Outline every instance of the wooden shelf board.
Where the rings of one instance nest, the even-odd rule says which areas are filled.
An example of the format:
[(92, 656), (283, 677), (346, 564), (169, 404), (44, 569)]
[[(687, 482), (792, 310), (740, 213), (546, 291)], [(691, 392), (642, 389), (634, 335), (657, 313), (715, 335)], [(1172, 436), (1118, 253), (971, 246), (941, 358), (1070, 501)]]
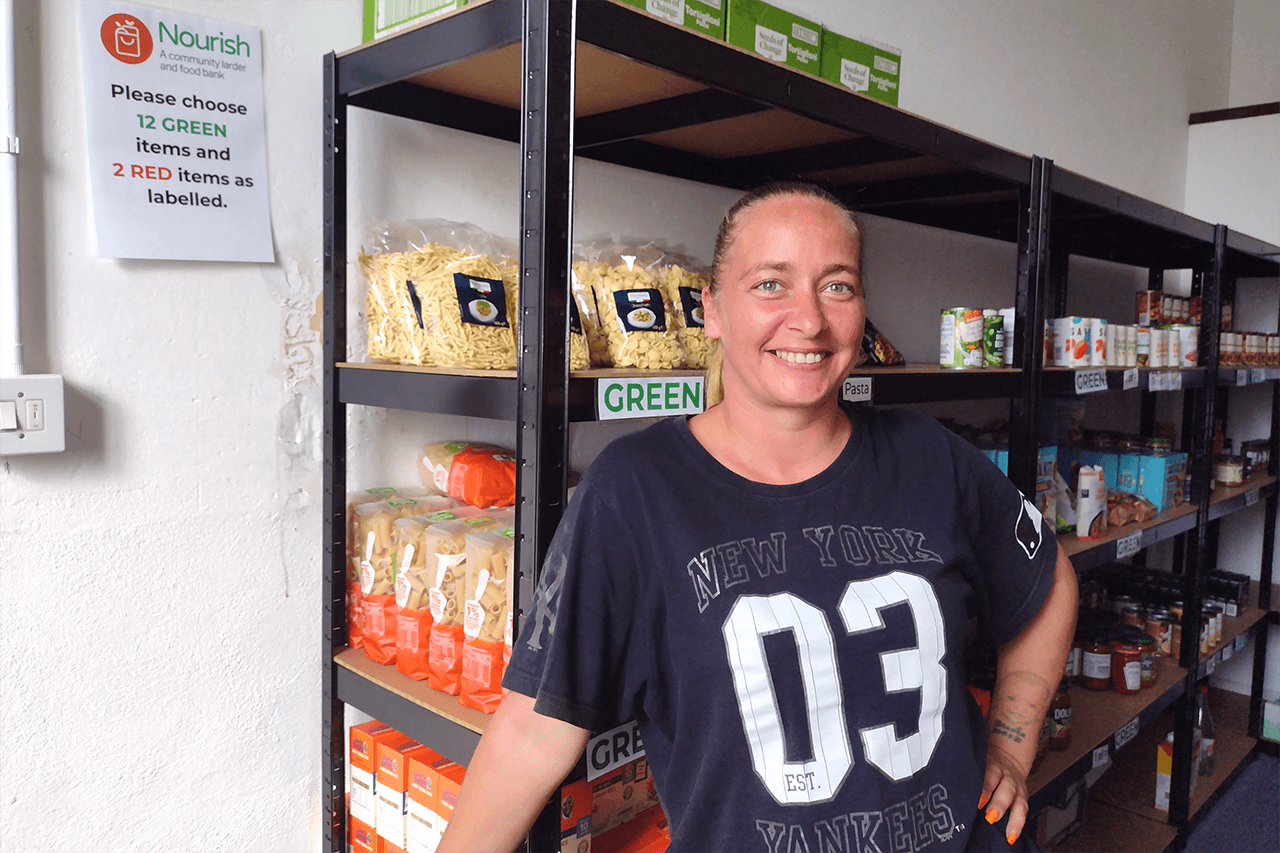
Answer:
[(429, 687), (425, 681), (418, 681), (405, 675), (392, 666), (380, 665), (369, 660), (361, 650), (348, 648), (334, 655), (335, 663), (422, 707), (426, 711), (437, 715), (477, 733), (482, 735), (492, 716), (461, 705), (457, 697), (451, 696)]
[(1215, 485), (1211, 492), (1210, 503), (1215, 504), (1241, 496), (1253, 490), (1262, 488), (1276, 482), (1277, 478), (1269, 474), (1260, 472), (1254, 475), (1246, 482), (1238, 486), (1225, 486)]
[(1085, 820), (1080, 830), (1060, 844), (1048, 849), (1053, 853), (1162, 853), (1176, 838), (1176, 830), (1163, 821), (1154, 821), (1137, 818), (1131, 813), (1096, 800), (1091, 800), (1085, 804)]
[(1093, 749), (1111, 740), (1115, 732), (1158, 700), (1185, 678), (1187, 672), (1167, 658), (1156, 658), (1157, 684), (1136, 694), (1126, 695), (1111, 691), (1095, 691), (1087, 689), (1077, 683), (1069, 687), (1072, 703), (1072, 741), (1068, 750), (1047, 753), (1038, 769), (1028, 780), (1028, 794), (1033, 795), (1082, 758), (1090, 754)]
[(1072, 533), (1058, 534), (1059, 547), (1069, 556), (1104, 546), (1133, 533), (1152, 528), (1176, 519), (1195, 514), (1196, 510), (1195, 505), (1184, 503), (1157, 514), (1154, 518), (1144, 522), (1137, 522), (1118, 527), (1109, 528), (1105, 536), (1097, 539), (1081, 539)]

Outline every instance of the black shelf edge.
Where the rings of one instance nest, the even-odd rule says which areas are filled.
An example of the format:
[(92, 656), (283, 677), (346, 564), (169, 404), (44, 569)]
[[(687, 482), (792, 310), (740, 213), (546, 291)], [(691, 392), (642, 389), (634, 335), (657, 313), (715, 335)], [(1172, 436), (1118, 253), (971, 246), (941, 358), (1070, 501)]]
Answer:
[[(1056, 776), (1029, 798), (1029, 815), (1033, 816), (1047, 806), (1060, 806), (1064, 800), (1068, 788), (1081, 779), (1093, 769), (1093, 750), (1105, 744), (1109, 745), (1109, 754), (1113, 756), (1127, 745), (1132, 735), (1119, 747), (1115, 746), (1117, 735), (1133, 721), (1131, 717), (1124, 725), (1110, 734), (1107, 738), (1095, 745), (1079, 759)], [(1179, 678), (1169, 685), (1159, 697), (1140, 711), (1137, 716), (1139, 730), (1149, 724), (1180, 697), (1186, 689), (1185, 679)]]
[[(1198, 518), (1194, 511), (1156, 524), (1142, 530), (1141, 550), (1195, 528)], [(1117, 540), (1112, 540), (1070, 555), (1071, 563), (1078, 573), (1097, 568), (1117, 560)]]
[(1261, 384), (1272, 381), (1280, 380), (1280, 368), (1262, 368), (1258, 367), (1246, 368), (1227, 368), (1219, 367), (1218, 376), (1218, 387)]
[(465, 766), (469, 764), (480, 738), (480, 734), (443, 717), (376, 683), (349, 669), (335, 664), (337, 691), (337, 698), (437, 751), (446, 757)]
[(879, 405), (1018, 397), (1021, 392), (1021, 371), (1008, 369), (990, 370), (982, 369), (894, 373), (890, 371), (862, 374), (854, 371), (849, 375), (854, 378), (869, 376), (872, 381), (872, 404)]
[(484, 377), (371, 368), (338, 367), (337, 396), (341, 403), (433, 413), (450, 414), (504, 420), (515, 420), (516, 379), (512, 377)]
[[(1106, 391), (1123, 391), (1125, 372), (1138, 370), (1138, 386), (1127, 390), (1150, 391), (1152, 374), (1178, 374), (1182, 389), (1205, 387), (1207, 368), (1202, 367), (1188, 368), (1133, 368), (1111, 367), (1071, 368), (1046, 367), (1042, 375), (1042, 393), (1052, 396), (1077, 396), (1076, 377), (1078, 373), (1092, 373), (1096, 371), (1106, 371)], [(1087, 393), (1104, 393), (1100, 390)]]
[[(1277, 483), (1272, 482), (1231, 498), (1211, 504), (1209, 508), (1208, 520), (1213, 521), (1260, 502), (1277, 493)], [(1250, 496), (1256, 492), (1256, 496)]]

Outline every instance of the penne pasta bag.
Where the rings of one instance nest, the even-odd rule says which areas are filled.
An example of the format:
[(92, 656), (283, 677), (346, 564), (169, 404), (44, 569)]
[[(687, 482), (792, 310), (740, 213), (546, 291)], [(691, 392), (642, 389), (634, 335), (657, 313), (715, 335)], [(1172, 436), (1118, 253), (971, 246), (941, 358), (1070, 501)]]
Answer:
[(395, 584), (396, 616), (395, 667), (402, 673), (417, 680), (425, 680), (429, 674), (428, 645), (432, 620), (429, 604), (429, 592), (432, 576), (427, 564), (423, 538), (424, 530), (433, 523), (426, 515), (398, 519), (395, 524), (397, 574)]
[(371, 660), (384, 665), (393, 663), (395, 655), (395, 560), (394, 521), (421, 512), (418, 502), (408, 497), (363, 504), (356, 508), (357, 524), (357, 541), (362, 548), (360, 570), (363, 619), (362, 629), (364, 654)]
[(452, 695), (459, 695), (463, 636), (463, 609), (466, 591), (466, 535), (500, 527), (503, 522), (489, 515), (476, 516), (433, 524), (424, 530), (423, 539), (426, 565), (434, 574), (429, 591), (429, 598), (432, 621), (429, 638), (429, 686)]
[(397, 490), (391, 487), (381, 487), (348, 493), (347, 500), (345, 547), (345, 619), (349, 648), (362, 648), (363, 642), (362, 626), (363, 620), (360, 584), (360, 550), (357, 539), (356, 508), (362, 505), (397, 497)]
[(467, 562), (463, 625), (464, 640), (460, 681), (460, 703), (486, 713), (494, 713), (504, 695), (501, 683), (509, 653), (511, 626), (510, 614), (512, 585), (509, 578), (514, 570), (514, 526), (468, 535), (466, 539)]

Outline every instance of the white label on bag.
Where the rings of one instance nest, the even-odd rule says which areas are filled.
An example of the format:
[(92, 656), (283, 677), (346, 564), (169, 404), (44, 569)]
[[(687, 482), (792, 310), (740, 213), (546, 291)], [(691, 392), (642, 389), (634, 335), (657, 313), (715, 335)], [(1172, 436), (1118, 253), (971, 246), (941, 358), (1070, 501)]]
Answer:
[(1108, 390), (1106, 369), (1093, 369), (1091, 370), (1076, 370), (1075, 375), (1075, 393), (1078, 395)]
[(872, 377), (851, 377), (845, 379), (843, 386), (843, 400), (851, 402), (870, 402), (872, 398)]
[(1139, 531), (1120, 538), (1116, 542), (1116, 560), (1123, 559), (1137, 554), (1142, 548), (1142, 532)]
[(1128, 390), (1139, 387), (1139, 371), (1137, 367), (1126, 369), (1123, 374), (1123, 379), (1122, 390)]

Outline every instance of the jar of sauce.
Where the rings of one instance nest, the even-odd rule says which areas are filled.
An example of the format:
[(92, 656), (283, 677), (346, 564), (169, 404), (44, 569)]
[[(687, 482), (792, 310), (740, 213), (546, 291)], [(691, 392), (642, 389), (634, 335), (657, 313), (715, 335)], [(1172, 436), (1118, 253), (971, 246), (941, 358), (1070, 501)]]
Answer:
[(1134, 639), (1141, 650), (1141, 688), (1145, 689), (1156, 686), (1158, 678), (1155, 666), (1155, 639), (1148, 634), (1144, 633)]
[(1088, 689), (1098, 691), (1107, 690), (1111, 682), (1112, 647), (1105, 637), (1099, 635), (1086, 639), (1082, 652), (1082, 663), (1081, 684)]
[(1120, 620), (1122, 624), (1140, 628), (1143, 627), (1145, 621), (1141, 606), (1136, 604), (1129, 604), (1124, 606), (1120, 613)]
[(1111, 611), (1122, 617), (1127, 607), (1137, 607), (1140, 611), (1140, 603), (1136, 598), (1126, 595), (1118, 595), (1111, 598)]
[(1171, 655), (1171, 633), (1174, 619), (1171, 613), (1166, 609), (1156, 608), (1149, 613), (1144, 626), (1145, 633), (1153, 637), (1155, 642), (1154, 655), (1162, 657), (1167, 657)]
[(1111, 672), (1111, 687), (1117, 692), (1124, 694), (1137, 694), (1142, 688), (1142, 649), (1137, 643), (1128, 638), (1122, 638), (1112, 641)]
[(1084, 640), (1078, 632), (1074, 637), (1072, 645), (1067, 657), (1065, 665), (1063, 683), (1077, 683), (1081, 675)]
[(1060, 684), (1056, 693), (1052, 698), (1047, 718), (1051, 721), (1050, 733), (1048, 741), (1048, 749), (1054, 751), (1063, 751), (1069, 748), (1072, 734), (1072, 704), (1067, 682), (1063, 680)]

